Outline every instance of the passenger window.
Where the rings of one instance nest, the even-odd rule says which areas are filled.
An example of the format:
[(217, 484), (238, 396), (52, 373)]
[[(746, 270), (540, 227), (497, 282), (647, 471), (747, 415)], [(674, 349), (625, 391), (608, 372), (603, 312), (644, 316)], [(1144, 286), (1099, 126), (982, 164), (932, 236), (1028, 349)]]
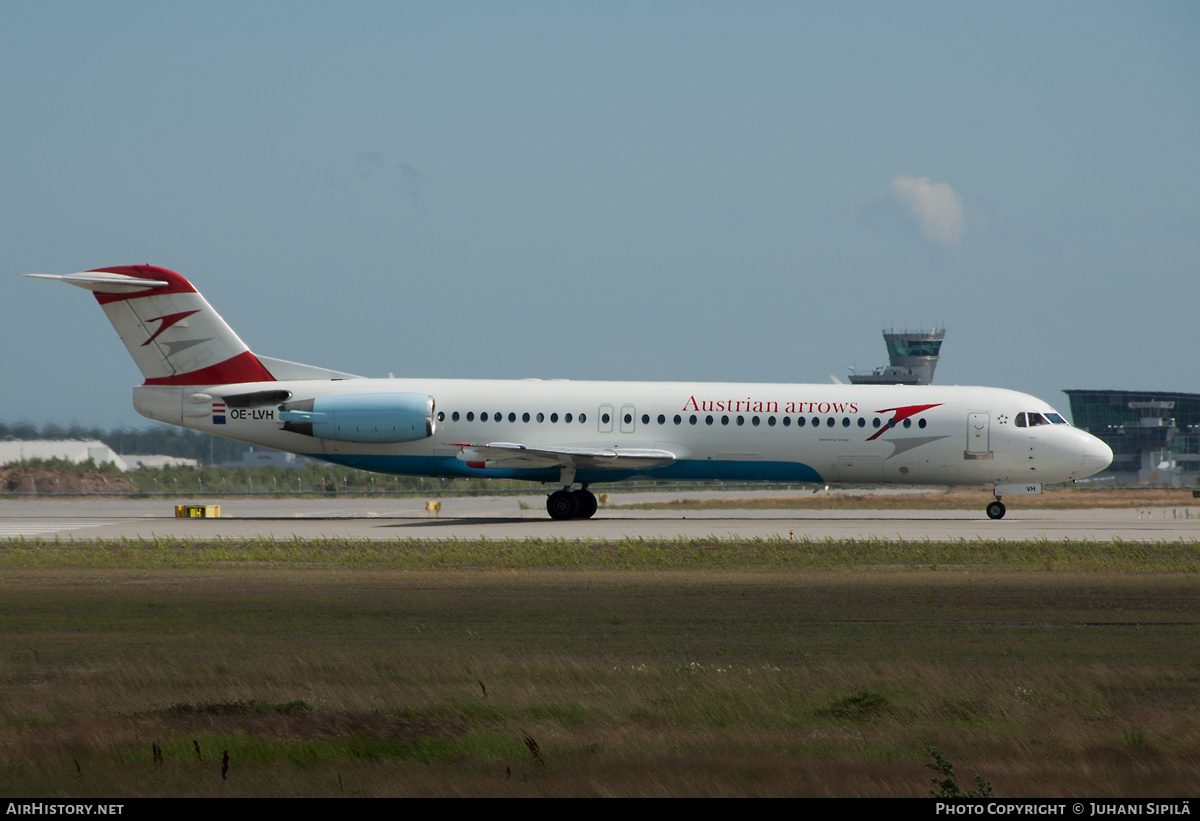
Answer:
[(758, 416), (754, 416), (751, 421), (753, 426), (758, 426), (760, 423), (760, 419)]
[(657, 416), (657, 422), (661, 425), (665, 424), (666, 420), (666, 419), (665, 415), (661, 414)]
[(814, 428), (820, 427), (820, 418), (815, 416), (811, 418), (811, 423)]
[(874, 417), (872, 421), (872, 426), (877, 429), (881, 426), (881, 421), (879, 417)]
[(903, 422), (903, 426), (906, 428), (911, 428), (912, 422), (911, 418), (906, 418)]
[(714, 422), (714, 417), (711, 415), (707, 415), (705, 419), (706, 425), (711, 426)]
[(740, 415), (736, 417), (736, 424), (739, 426), (743, 426), (745, 421), (744, 417)]
[(626, 413), (623, 418), (625, 424), (629, 424), (632, 422), (632, 418), (633, 418), (631, 414)]
[(488, 412), (484, 412), (480, 414), (480, 422), (484, 422), (488, 421), (489, 417)]
[(850, 419), (847, 417), (843, 417), (842, 424), (843, 427), (849, 427), (851, 423), (850, 424)]
[(836, 423), (835, 419), (832, 417), (827, 418), (827, 423), (828, 427), (834, 427)]
[(557, 423), (558, 419), (558, 414), (555, 412), (550, 415), (550, 421), (553, 423)]
[(537, 422), (540, 423), (544, 422), (545, 417), (543, 413), (539, 412), (536, 417)]
[(456, 422), (459, 421), (460, 415), (458, 411), (456, 411), (452, 413), (452, 420)]
[(573, 418), (571, 413), (568, 413), (564, 415), (564, 423), (568, 423), (572, 422), (572, 418)]
[(578, 418), (580, 423), (585, 423), (586, 421), (586, 414), (581, 413)]
[(642, 419), (642, 425), (649, 424), (650, 420), (650, 418), (648, 414), (643, 414)]
[(438, 412), (437, 417), (437, 421), (442, 422), (446, 421), (445, 420), (445, 416), (444, 412)]
[(601, 418), (601, 423), (608, 424), (610, 421), (610, 417), (608, 413), (604, 413)]
[(674, 416), (673, 421), (675, 425), (680, 425), (682, 421), (682, 417), (678, 414)]
[(510, 412), (508, 416), (508, 420), (510, 423), (516, 421), (516, 416), (515, 412)]
[(466, 419), (469, 423), (470, 422), (474, 420), (474, 413), (469, 411), (466, 415)]
[(798, 427), (804, 427), (806, 424), (806, 418), (801, 416), (797, 418), (796, 423)]
[(924, 418), (923, 418), (918, 421), (918, 427), (922, 429), (926, 428), (927, 422)]
[(865, 418), (859, 416), (857, 424), (861, 428), (865, 427), (866, 423), (866, 422)]
[(697, 422), (697, 416), (693, 414), (689, 418), (689, 423), (694, 426)]
[(728, 425), (730, 420), (728, 415), (723, 415), (721, 418), (721, 424), (726, 426)]
[(786, 417), (782, 417), (782, 422), (783, 426), (787, 427), (791, 425), (791, 421), (790, 417), (784, 416)]
[(768, 422), (768, 426), (772, 426), (772, 427), (776, 425), (776, 418), (773, 416), (769, 416), (767, 422)]

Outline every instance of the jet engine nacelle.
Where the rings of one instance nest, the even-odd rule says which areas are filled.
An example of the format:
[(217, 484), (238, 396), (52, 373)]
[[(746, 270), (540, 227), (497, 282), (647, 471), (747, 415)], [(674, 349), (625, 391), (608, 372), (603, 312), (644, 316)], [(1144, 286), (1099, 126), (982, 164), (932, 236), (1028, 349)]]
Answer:
[(329, 396), (286, 403), (279, 406), (283, 430), (323, 439), (361, 443), (396, 443), (420, 440), (432, 436), (436, 427), (434, 412), (435, 400), (429, 395), (409, 393), (373, 393)]

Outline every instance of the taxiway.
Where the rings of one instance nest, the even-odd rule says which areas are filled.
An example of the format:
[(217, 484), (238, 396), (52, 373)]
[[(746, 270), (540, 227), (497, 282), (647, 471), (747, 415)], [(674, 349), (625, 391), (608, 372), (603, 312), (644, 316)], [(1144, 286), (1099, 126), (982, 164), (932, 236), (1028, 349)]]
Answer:
[[(379, 540), (402, 539), (472, 539), (577, 538), (615, 540), (626, 538), (769, 538), (934, 540), (981, 539), (1023, 540), (1044, 539), (1074, 539), (1144, 541), (1200, 540), (1200, 507), (1061, 510), (1023, 510), (1014, 503), (1003, 520), (990, 521), (982, 510), (781, 510), (647, 511), (602, 509), (591, 520), (553, 521), (546, 516), (544, 494), (521, 496), (442, 497), (438, 514), (426, 511), (427, 498), (318, 498), (110, 499), (10, 498), (0, 500), (0, 538), (95, 539), (170, 537), (211, 539), (264, 538), (277, 539), (339, 537)], [(221, 505), (220, 519), (181, 519), (173, 516), (176, 503)], [(647, 498), (647, 494), (613, 493), (609, 503), (617, 505)]]

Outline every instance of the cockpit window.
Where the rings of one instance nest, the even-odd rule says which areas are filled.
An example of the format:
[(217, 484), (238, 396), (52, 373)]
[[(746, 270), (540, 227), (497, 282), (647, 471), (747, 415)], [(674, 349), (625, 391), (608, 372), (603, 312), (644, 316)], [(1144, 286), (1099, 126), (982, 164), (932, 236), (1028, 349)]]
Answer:
[(1026, 421), (1026, 414), (1022, 412), (1016, 415), (1014, 422), (1015, 427), (1023, 428), (1027, 426)]
[(1047, 413), (1046, 416), (1052, 424), (1068, 424), (1064, 418), (1060, 414), (1056, 413)]

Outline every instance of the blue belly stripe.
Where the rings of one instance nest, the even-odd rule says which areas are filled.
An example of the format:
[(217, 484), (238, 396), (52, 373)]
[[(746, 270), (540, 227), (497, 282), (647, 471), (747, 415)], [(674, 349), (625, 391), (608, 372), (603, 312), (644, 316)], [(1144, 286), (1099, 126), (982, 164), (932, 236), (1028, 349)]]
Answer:
[[(686, 481), (704, 481), (708, 480), (819, 483), (824, 481), (816, 470), (804, 463), (777, 461), (746, 461), (680, 460), (670, 465), (646, 470), (578, 470), (575, 483), (600, 483), (624, 481), (635, 479)], [(560, 476), (559, 468), (515, 469), (482, 469), (470, 468), (453, 456), (359, 455), (345, 454), (304, 454), (310, 458), (358, 469), (387, 474), (443, 477), (499, 478), (549, 483), (558, 483)]]

